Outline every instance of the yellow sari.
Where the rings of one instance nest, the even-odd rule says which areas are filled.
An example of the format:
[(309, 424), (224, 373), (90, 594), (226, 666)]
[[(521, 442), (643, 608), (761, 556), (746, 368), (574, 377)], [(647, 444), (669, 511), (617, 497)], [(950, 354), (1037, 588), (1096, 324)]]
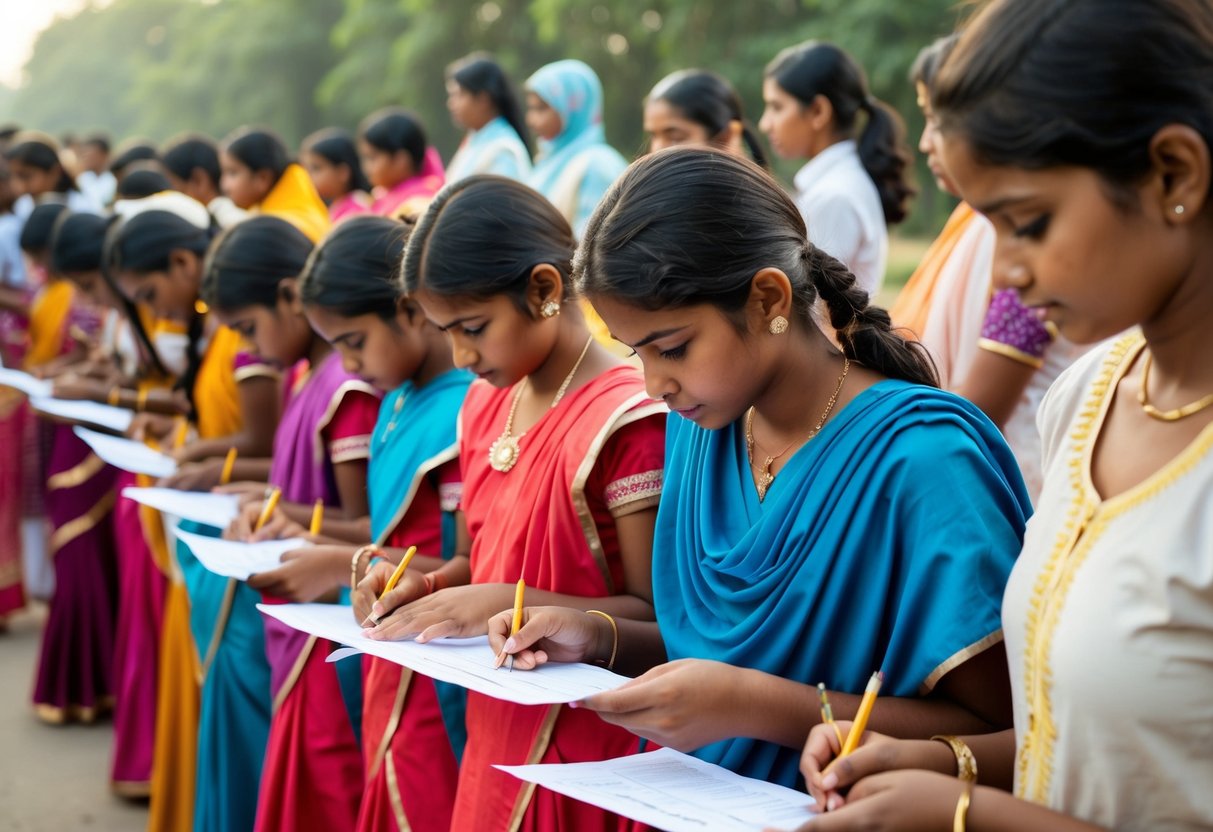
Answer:
[(316, 191), (308, 174), (300, 165), (292, 163), (285, 170), (270, 192), (256, 209), (263, 213), (281, 217), (296, 227), (314, 243), (319, 241), (327, 232), (331, 225), (328, 209)]

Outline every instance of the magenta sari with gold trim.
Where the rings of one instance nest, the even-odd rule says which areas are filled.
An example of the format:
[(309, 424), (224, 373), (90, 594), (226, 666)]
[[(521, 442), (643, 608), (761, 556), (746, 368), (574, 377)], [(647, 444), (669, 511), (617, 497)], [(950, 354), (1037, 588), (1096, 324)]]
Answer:
[[(586, 501), (585, 486), (599, 454), (613, 433), (644, 418), (664, 418), (665, 407), (647, 398), (639, 371), (618, 366), (573, 392), (524, 434), (518, 464), (505, 474), (490, 468), (487, 449), (501, 432), (513, 394), (478, 382), (469, 391), (462, 413), (460, 456), (464, 477), (463, 509), (471, 538), (472, 583), (515, 582), (521, 578), (531, 587), (585, 597), (603, 597), (623, 591), (623, 570), (617, 551), (606, 551)], [(560, 763), (600, 760), (638, 752), (639, 738), (623, 729), (608, 725), (591, 712), (558, 706), (520, 706), (469, 692), (467, 713), (468, 741), (462, 762), (452, 830), (618, 830), (631, 828), (631, 822), (597, 808), (520, 781), (491, 767), (495, 764)]]

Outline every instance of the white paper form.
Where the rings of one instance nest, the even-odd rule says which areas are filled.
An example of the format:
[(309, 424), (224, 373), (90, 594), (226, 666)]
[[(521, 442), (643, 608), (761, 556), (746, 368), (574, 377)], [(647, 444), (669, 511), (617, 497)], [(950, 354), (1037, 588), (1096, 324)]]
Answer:
[(220, 576), (246, 580), (252, 575), (273, 570), (281, 565), (280, 557), (284, 552), (311, 546), (309, 541), (299, 538), (275, 540), (253, 543), (234, 541), (200, 535), (178, 529), (175, 533), (178, 539), (187, 545), (198, 560), (206, 569)]
[(173, 517), (223, 529), (227, 527), (238, 515), (238, 497), (234, 495), (183, 491), (174, 489), (150, 487), (125, 487), (122, 492), (123, 496)]
[(350, 608), (326, 604), (290, 604), (286, 605), (258, 605), (261, 611), (298, 630), (349, 646), (359, 651), (397, 663), (436, 679), (458, 685), (494, 698), (525, 705), (539, 705), (571, 702), (624, 685), (628, 678), (599, 667), (583, 664), (547, 664), (531, 671), (495, 669), (493, 665), (495, 657), (486, 637), (463, 639), (443, 639), (425, 644), (408, 641), (377, 641), (362, 636), (363, 628), (355, 621)]
[(518, 778), (669, 832), (759, 832), (766, 828), (793, 829), (813, 818), (809, 808), (814, 802), (810, 796), (785, 787), (745, 777), (669, 748), (601, 762), (510, 766), (499, 765), (495, 767)]
[(93, 402), (38, 397), (30, 399), (30, 404), (39, 412), (69, 421), (102, 427), (118, 433), (124, 433), (129, 429), (133, 419), (133, 411)]
[(27, 373), (17, 370), (0, 367), (0, 386), (12, 387), (31, 397), (49, 397), (53, 395), (53, 385), (51, 381), (38, 379)]
[(178, 467), (176, 461), (171, 457), (150, 448), (143, 443), (120, 437), (116, 437), (77, 426), (73, 429), (75, 434), (89, 445), (93, 452), (105, 462), (122, 470), (159, 478), (169, 476), (175, 473)]

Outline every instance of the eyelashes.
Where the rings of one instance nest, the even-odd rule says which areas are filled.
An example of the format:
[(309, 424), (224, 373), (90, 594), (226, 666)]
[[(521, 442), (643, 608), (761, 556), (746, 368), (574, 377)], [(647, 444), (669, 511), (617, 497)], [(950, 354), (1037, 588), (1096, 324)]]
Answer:
[(1051, 214), (1042, 214), (1041, 216), (1023, 226), (1013, 229), (1013, 235), (1018, 238), (1034, 239), (1038, 239), (1042, 237), (1046, 231), (1051, 219)]

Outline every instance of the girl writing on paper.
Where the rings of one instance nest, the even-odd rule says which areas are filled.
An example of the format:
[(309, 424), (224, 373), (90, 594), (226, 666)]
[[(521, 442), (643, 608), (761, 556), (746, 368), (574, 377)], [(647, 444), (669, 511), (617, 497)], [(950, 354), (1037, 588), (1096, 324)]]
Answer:
[[(643, 674), (628, 685), (583, 702), (606, 720), (751, 777), (795, 785), (798, 749), (821, 716), (814, 684), (825, 683), (836, 714), (853, 715), (872, 671), (884, 671), (884, 694), (872, 717), (892, 732), (915, 736), (1009, 723), (998, 605), (1030, 508), (1012, 456), (993, 425), (972, 405), (935, 387), (933, 371), (922, 349), (891, 332), (886, 312), (870, 306), (850, 271), (807, 240), (800, 212), (769, 175), (747, 160), (713, 149), (672, 148), (635, 162), (596, 213), (578, 258), (578, 280), (615, 335), (643, 358), (648, 389), (673, 409), (667, 432), (666, 476), (654, 545), (654, 597), (658, 623), (618, 621), (618, 639), (597, 617), (549, 608), (505, 648), (513, 653), (534, 644), (563, 660), (617, 655), (621, 666)], [(822, 301), (841, 350), (822, 331), (811, 310)], [(509, 635), (498, 616), (491, 625), (496, 645)]]
[[(441, 192), (413, 231), (402, 270), (409, 294), (451, 341), (455, 364), (478, 374), (461, 412), (460, 458), (463, 471), (462, 536), (454, 558), (429, 577), (410, 569), (395, 590), (372, 607), (376, 615), (391, 612), (371, 633), (381, 639), (484, 634), (487, 617), (513, 603), (516, 581), (523, 578), (533, 599), (643, 619), (651, 616), (650, 579), (654, 507), (661, 489), (663, 409), (645, 395), (639, 372), (612, 357), (591, 338), (568, 283), (574, 244), (568, 222), (539, 194), (511, 180), (491, 176), (465, 179)], [(615, 830), (622, 821), (597, 809), (540, 789), (533, 789), (491, 767), (496, 763), (585, 761), (636, 751), (636, 738), (586, 713), (559, 706), (529, 708), (469, 693), (467, 716), (468, 735), (452, 823), (452, 829)], [(378, 596), (391, 570), (385, 563), (371, 571), (358, 590), (368, 601)]]
[[(944, 165), (967, 202), (990, 219), (998, 235), (994, 279), (1077, 344), (1117, 339), (1088, 353), (1060, 376), (1040, 408), (1045, 486), (1002, 604), (1015, 714), (1014, 731), (937, 743), (894, 743), (872, 732), (861, 748), (823, 775), (834, 746), (815, 731), (806, 749), (803, 768), (811, 791), (832, 811), (804, 829), (954, 829), (1207, 830), (1213, 822), (1213, 758), (1207, 752), (1213, 702), (1205, 693), (1213, 683), (1213, 408), (1213, 340), (1207, 322), (1213, 306), (1210, 184), (1213, 180), (1213, 7), (1193, 0), (1052, 3), (1016, 0), (990, 3), (968, 24), (936, 80), (931, 103), (939, 121)], [(1131, 37), (1137, 56), (1132, 74), (1124, 73), (1122, 45)]]

